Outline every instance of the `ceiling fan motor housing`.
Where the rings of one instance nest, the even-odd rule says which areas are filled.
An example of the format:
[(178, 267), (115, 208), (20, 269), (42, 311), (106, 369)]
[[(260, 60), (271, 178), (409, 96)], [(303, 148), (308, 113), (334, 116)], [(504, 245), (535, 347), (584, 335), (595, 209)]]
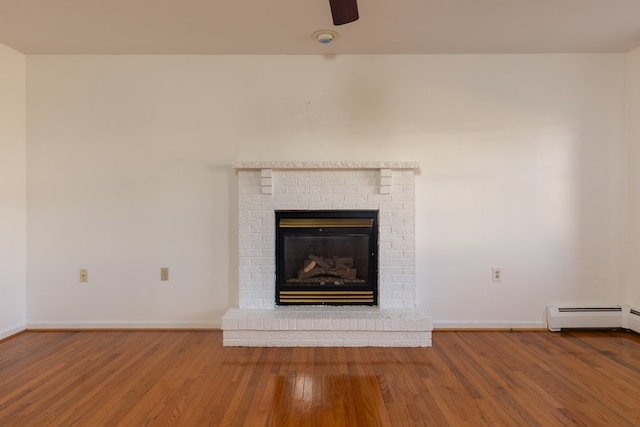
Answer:
[(359, 19), (359, 15), (358, 11), (357, 0), (329, 0), (334, 25), (341, 25), (349, 23), (355, 21)]

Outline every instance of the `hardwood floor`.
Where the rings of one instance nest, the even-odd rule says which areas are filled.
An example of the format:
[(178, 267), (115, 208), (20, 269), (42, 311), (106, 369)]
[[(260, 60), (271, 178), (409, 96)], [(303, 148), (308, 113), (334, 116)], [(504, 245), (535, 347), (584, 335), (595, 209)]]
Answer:
[(0, 426), (144, 426), (148, 425), (205, 426), (389, 426), (537, 425), (640, 426), (640, 336), (622, 332), (434, 332), (432, 348), (223, 348), (221, 331), (107, 331), (103, 332), (27, 332), (0, 343)]

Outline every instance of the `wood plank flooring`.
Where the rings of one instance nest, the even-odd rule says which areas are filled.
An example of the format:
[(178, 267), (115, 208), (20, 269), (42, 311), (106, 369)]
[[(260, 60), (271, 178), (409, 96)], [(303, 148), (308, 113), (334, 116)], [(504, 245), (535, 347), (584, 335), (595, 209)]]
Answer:
[(622, 332), (433, 332), (433, 348), (223, 348), (221, 331), (87, 331), (83, 332), (26, 332), (0, 343), (0, 426), (424, 426), (531, 426), (640, 426), (640, 336)]

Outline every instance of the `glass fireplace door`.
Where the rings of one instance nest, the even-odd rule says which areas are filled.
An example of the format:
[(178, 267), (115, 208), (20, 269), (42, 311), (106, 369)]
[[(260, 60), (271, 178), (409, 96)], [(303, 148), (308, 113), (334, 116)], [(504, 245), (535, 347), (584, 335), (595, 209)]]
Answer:
[(281, 305), (290, 304), (377, 305), (377, 211), (277, 211), (276, 216), (276, 303)]

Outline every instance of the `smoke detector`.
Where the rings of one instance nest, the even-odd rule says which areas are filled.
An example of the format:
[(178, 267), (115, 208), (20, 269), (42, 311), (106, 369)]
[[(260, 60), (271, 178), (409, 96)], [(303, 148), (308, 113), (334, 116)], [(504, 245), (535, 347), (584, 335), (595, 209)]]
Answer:
[(321, 44), (325, 44), (323, 45), (329, 44), (338, 38), (338, 34), (334, 31), (328, 30), (320, 30), (318, 31), (317, 31), (312, 34), (312, 38), (316, 40)]

